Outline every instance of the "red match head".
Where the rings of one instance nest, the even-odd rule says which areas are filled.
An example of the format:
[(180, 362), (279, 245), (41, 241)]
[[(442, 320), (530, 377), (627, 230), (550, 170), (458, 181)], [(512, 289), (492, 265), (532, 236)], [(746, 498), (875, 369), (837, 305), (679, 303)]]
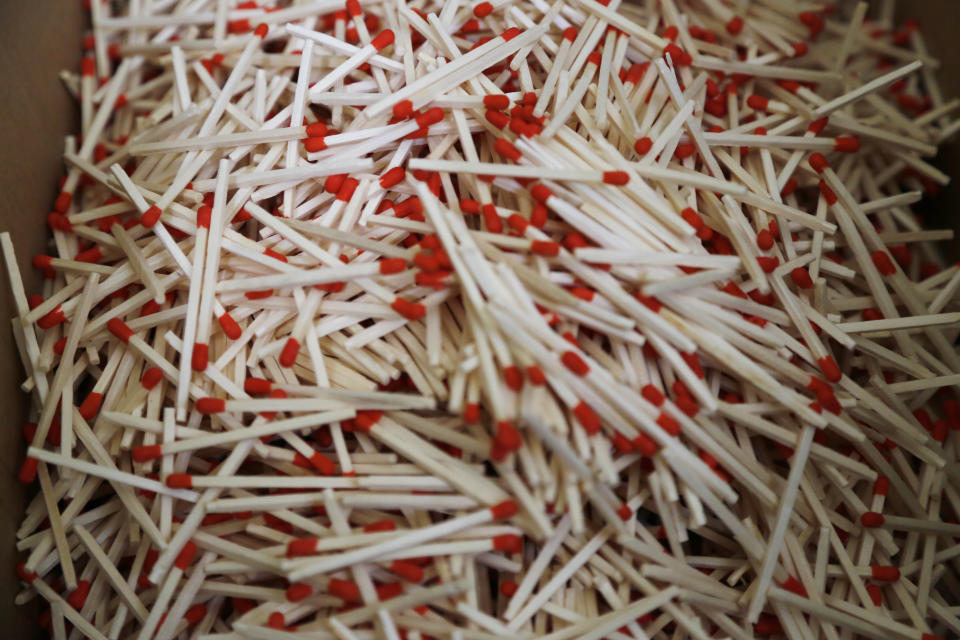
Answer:
[(202, 414), (212, 414), (222, 412), (226, 410), (225, 404), (225, 400), (221, 398), (209, 397), (202, 398), (198, 398), (195, 405), (197, 410)]
[(163, 455), (162, 449), (161, 445), (155, 444), (153, 445), (147, 445), (136, 447), (132, 450), (133, 461), (141, 463), (153, 460)]
[(192, 561), (197, 551), (197, 547), (195, 543), (189, 540), (184, 546), (178, 555), (174, 563), (174, 566), (182, 571), (186, 570)]
[(310, 555), (316, 553), (318, 538), (303, 538), (291, 540), (288, 544), (286, 553), (287, 557), (296, 557)]
[(522, 550), (522, 538), (519, 536), (511, 534), (501, 534), (493, 537), (493, 549), (499, 551), (506, 551), (512, 553), (520, 553)]
[(192, 476), (184, 473), (171, 473), (166, 478), (166, 485), (171, 488), (178, 489), (190, 489), (193, 487)]
[(885, 521), (883, 514), (876, 512), (869, 511), (862, 514), (860, 520), (862, 525), (867, 528), (877, 528), (882, 526)]
[(490, 507), (490, 511), (494, 519), (504, 519), (512, 517), (518, 512), (517, 504), (512, 500), (507, 500)]
[(313, 589), (309, 584), (303, 583), (295, 583), (286, 589), (285, 595), (287, 600), (290, 602), (298, 602), (307, 598), (313, 594)]

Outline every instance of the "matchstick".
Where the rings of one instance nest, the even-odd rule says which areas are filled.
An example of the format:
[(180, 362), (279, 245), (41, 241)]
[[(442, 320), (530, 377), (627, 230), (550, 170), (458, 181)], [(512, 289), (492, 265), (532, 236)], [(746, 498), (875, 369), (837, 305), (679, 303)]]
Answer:
[(957, 436), (960, 426), (959, 269), (944, 263), (937, 245), (953, 233), (924, 228), (913, 207), (950, 178), (931, 159), (957, 130), (956, 105), (935, 83), (936, 63), (915, 24), (894, 25), (891, 2), (869, 23), (866, 3), (655, 2), (507, 0), (463, 2), (201, 2), (92, 2), (91, 31), (79, 70), (59, 76), (80, 105), (79, 134), (64, 141), (65, 177), (47, 220), (53, 242), (27, 261), (43, 280), (29, 296), (9, 234), (0, 235), (15, 311), (11, 324), (32, 405), (19, 481), (40, 484), (18, 530), (20, 601), (48, 605), (52, 637), (137, 638), (494, 638), (790, 637), (936, 639), (960, 632), (951, 601), (956, 584)]

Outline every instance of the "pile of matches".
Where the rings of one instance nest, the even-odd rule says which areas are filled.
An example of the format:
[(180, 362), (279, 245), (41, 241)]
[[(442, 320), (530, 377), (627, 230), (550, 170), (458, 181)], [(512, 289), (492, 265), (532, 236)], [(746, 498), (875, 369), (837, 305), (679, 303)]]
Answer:
[(56, 640), (543, 639), (749, 638), (929, 640), (960, 635), (960, 352), (960, 267), (943, 265), (936, 244), (952, 233), (925, 229), (909, 207), (949, 178), (929, 163), (939, 144), (960, 129), (935, 81), (937, 66), (915, 24), (893, 25), (891, 1), (869, 16), (866, 3), (789, 0), (501, 0), (131, 1), (94, 2), (81, 72), (61, 75), (80, 106), (82, 131), (65, 142), (66, 176), (52, 214), (50, 254), (32, 257), (45, 277), (41, 295), (26, 296), (9, 235), (0, 236), (17, 314), (12, 323), (34, 405), (20, 480), (39, 485), (19, 530), (21, 601), (46, 600), (42, 621)]

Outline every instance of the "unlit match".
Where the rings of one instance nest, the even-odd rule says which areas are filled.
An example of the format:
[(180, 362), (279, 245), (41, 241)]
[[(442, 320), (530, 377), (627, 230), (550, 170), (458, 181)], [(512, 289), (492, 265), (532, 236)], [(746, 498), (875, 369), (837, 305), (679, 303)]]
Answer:
[[(957, 133), (956, 106), (935, 83), (936, 65), (916, 24), (892, 24), (893, 2), (865, 2), (524, 0), (489, 2), (285, 1), (93, 2), (81, 69), (61, 76), (80, 106), (81, 129), (64, 142), (65, 177), (47, 220), (53, 236), (43, 255), (18, 257), (11, 235), (0, 234), (16, 314), (11, 323), (32, 404), (20, 481), (38, 486), (18, 531), (20, 602), (45, 601), (41, 622), (55, 639), (518, 639), (734, 638), (933, 640), (960, 636), (960, 462), (959, 267), (943, 263), (938, 244), (953, 234), (925, 228), (911, 207), (950, 180), (932, 161), (939, 144)], [(17, 258), (44, 275), (39, 291), (25, 291)]]

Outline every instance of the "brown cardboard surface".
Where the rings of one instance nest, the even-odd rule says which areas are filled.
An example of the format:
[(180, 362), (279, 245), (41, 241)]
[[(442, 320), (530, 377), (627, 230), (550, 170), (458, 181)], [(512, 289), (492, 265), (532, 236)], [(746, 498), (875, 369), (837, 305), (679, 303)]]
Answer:
[[(960, 5), (954, 0), (899, 0), (898, 5), (899, 20), (918, 19), (928, 49), (940, 62), (938, 73), (944, 99), (960, 98), (960, 58), (957, 54), (958, 50), (956, 27)], [(924, 200), (916, 210), (924, 214), (927, 225), (932, 228), (952, 228), (960, 231), (960, 218), (957, 214), (960, 209), (960, 137), (954, 136), (953, 140), (942, 146), (934, 164), (952, 178), (953, 182), (933, 197)], [(960, 238), (955, 237), (947, 252), (953, 261), (960, 257)], [(955, 111), (953, 117), (958, 117)]]
[[(42, 251), (48, 234), (45, 219), (57, 192), (57, 181), (64, 171), (60, 160), (64, 135), (76, 131), (76, 108), (57, 78), (60, 69), (77, 69), (86, 17), (80, 0), (0, 0), (0, 78), (3, 82), (0, 111), (0, 231), (11, 231), (27, 283), (28, 293), (36, 291), (38, 280), (30, 264), (31, 256)], [(6, 275), (0, 278), (0, 377), (0, 541), (0, 637), (21, 640), (42, 636), (32, 620), (40, 610), (36, 607), (13, 607), (13, 598), (20, 588), (13, 570), (20, 557), (14, 550), (15, 536), (28, 493), (15, 479), (24, 451), (20, 428), (27, 418), (27, 397), (18, 390), (23, 374), (6, 320), (13, 315)], [(901, 3), (901, 17), (919, 19), (932, 53), (940, 57), (942, 87), (946, 98), (960, 95), (960, 61), (956, 53), (956, 0), (917, 0)], [(960, 204), (960, 185), (956, 181), (923, 206), (932, 227), (958, 227), (956, 213)], [(960, 177), (960, 142), (955, 141), (943, 149), (936, 163), (949, 174)], [(953, 255), (957, 256), (960, 244), (955, 243)]]
[[(48, 234), (45, 220), (57, 191), (57, 181), (63, 171), (61, 161), (64, 135), (77, 129), (76, 108), (57, 77), (62, 68), (77, 68), (85, 17), (80, 0), (4, 1), (0, 2), (0, 74), (3, 85), (0, 103), (0, 231), (10, 231), (17, 248), (19, 264), (26, 270), (28, 291), (35, 291), (38, 281), (30, 266), (31, 256), (42, 251)], [(25, 450), (20, 428), (27, 418), (28, 398), (18, 388), (23, 375), (8, 322), (13, 313), (6, 274), (0, 278), (0, 365), (0, 545), (0, 637), (18, 640), (41, 637), (34, 619), (40, 607), (14, 607), (13, 600), (20, 587), (13, 570), (20, 558), (15, 549), (15, 532), (21, 520), (27, 494), (15, 478)]]

